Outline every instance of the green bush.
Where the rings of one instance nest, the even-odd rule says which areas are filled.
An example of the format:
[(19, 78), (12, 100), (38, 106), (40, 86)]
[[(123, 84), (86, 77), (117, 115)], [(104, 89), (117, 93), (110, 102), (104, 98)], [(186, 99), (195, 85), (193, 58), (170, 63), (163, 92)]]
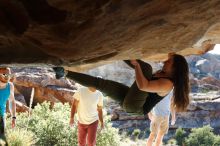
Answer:
[(178, 142), (174, 139), (171, 139), (167, 141), (167, 144), (174, 145), (178, 144), (176, 143)]
[(176, 130), (175, 137), (176, 141), (178, 145), (182, 146), (184, 142), (186, 136), (186, 132), (181, 128), (179, 128)]
[[(53, 145), (54, 146), (76, 146), (77, 144), (77, 126), (72, 127), (72, 129), (69, 125), (70, 108), (71, 107), (67, 104), (64, 105), (60, 103), (55, 104), (53, 108), (54, 109), (50, 109), (50, 104), (46, 102), (42, 103), (44, 104), (39, 104), (32, 110), (32, 114), (28, 119), (28, 113), (22, 113), (17, 115), (17, 128), (20, 129), (25, 129), (34, 133), (35, 137), (37, 138), (36, 145), (45, 146)], [(105, 146), (116, 145), (120, 142), (120, 138), (118, 134), (118, 130), (112, 127), (109, 120), (103, 119), (106, 121), (106, 125), (105, 129), (98, 133), (97, 136), (97, 146)], [(77, 124), (76, 122), (75, 125)]]
[(110, 123), (110, 119), (108, 116), (105, 120), (105, 127), (101, 132), (98, 128), (97, 137), (97, 141), (96, 145), (99, 146), (118, 146), (120, 142), (121, 137), (120, 137), (118, 133), (118, 129), (112, 127), (112, 124)]
[(36, 137), (38, 138), (37, 145), (54, 145), (52, 146), (59, 145), (67, 145), (65, 146), (72, 145), (77, 145), (77, 135), (76, 128), (71, 129), (69, 125), (69, 121), (70, 109), (69, 105), (66, 104), (64, 105), (60, 103), (54, 105), (53, 109), (50, 109), (50, 104), (46, 102), (43, 103), (43, 104), (35, 106), (29, 119), (28, 118), (28, 114), (26, 113), (20, 114), (18, 117), (17, 123), (17, 127), (24, 128), (26, 128), (34, 133), (35, 133)]
[(26, 129), (20, 129), (14, 128), (16, 129), (11, 129), (7, 130), (7, 134), (6, 137), (7, 141), (10, 146), (31, 146), (35, 144), (36, 142), (36, 138), (33, 132), (25, 130)]
[(132, 133), (132, 135), (135, 141), (136, 140), (137, 140), (141, 132), (140, 129), (134, 129)]
[(217, 136), (213, 133), (213, 129), (208, 125), (206, 126), (205, 126), (201, 128), (192, 129), (192, 131), (186, 139), (185, 141), (186, 145), (187, 146), (219, 146), (220, 144), (220, 140), (219, 136)]
[(203, 88), (199, 90), (201, 91), (199, 92), (203, 93), (207, 93), (211, 90), (209, 89)]

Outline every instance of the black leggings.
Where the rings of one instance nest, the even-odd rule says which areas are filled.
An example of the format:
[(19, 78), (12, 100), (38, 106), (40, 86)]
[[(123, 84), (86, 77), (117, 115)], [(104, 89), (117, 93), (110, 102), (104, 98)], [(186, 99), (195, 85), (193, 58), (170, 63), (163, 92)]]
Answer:
[[(120, 83), (113, 81), (91, 76), (86, 74), (69, 71), (66, 77), (67, 77), (86, 87), (94, 87), (98, 90), (102, 92), (107, 96), (108, 96), (114, 100), (119, 102), (124, 110), (129, 113), (143, 113), (143, 107), (145, 103), (145, 106), (146, 106), (150, 105), (151, 106), (155, 106), (148, 103), (147, 105), (145, 102), (149, 94), (150, 93), (139, 90), (137, 86), (136, 81), (129, 87)], [(149, 64), (139, 60), (138, 61), (145, 77), (150, 80), (152, 77), (152, 68)], [(123, 61), (128, 65), (133, 68), (133, 65), (129, 63), (131, 62), (129, 61)], [(148, 113), (152, 108), (147, 111)]]

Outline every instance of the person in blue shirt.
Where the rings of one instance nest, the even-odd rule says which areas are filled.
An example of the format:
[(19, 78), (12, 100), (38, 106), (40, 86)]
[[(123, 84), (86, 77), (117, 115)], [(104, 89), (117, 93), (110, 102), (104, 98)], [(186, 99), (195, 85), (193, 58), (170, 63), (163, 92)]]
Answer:
[(12, 121), (11, 122), (12, 128), (14, 128), (16, 123), (16, 105), (14, 95), (14, 86), (12, 82), (10, 82), (10, 79), (12, 79), (12, 75), (10, 69), (11, 68), (3, 67), (1, 68), (0, 69), (0, 138), (1, 138), (6, 141), (6, 145), (7, 143), (7, 142), (5, 138), (5, 118), (6, 106), (8, 99), (10, 102), (10, 104), (9, 105), (12, 117)]

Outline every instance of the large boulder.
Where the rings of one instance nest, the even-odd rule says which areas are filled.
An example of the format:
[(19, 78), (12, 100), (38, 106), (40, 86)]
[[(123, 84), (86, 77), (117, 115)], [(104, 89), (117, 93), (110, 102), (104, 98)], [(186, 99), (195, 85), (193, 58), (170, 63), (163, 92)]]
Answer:
[(43, 64), (50, 65), (60, 65), (72, 67), (73, 70), (81, 70), (91, 68), (98, 65), (105, 64), (116, 60), (120, 60), (136, 58), (144, 58), (148, 60), (163, 60), (167, 58), (167, 53), (172, 52), (176, 52), (183, 55), (196, 54), (202, 54), (213, 48), (214, 44), (220, 43), (220, 32), (219, 27), (220, 13), (219, 9), (220, 5), (219, 0), (205, 1), (200, 0), (194, 1), (177, 0), (179, 1), (161, 0), (81, 0), (21, 0), (17, 1), (11, 0), (0, 0), (0, 63), (8, 65), (11, 64), (23, 66), (26, 64), (38, 66)]
[(211, 71), (209, 70), (212, 70), (210, 61), (206, 59), (202, 59), (204, 60), (198, 60), (195, 66), (200, 70), (200, 73), (206, 74), (207, 73)]
[(214, 78), (220, 79), (220, 55), (215, 55), (208, 53), (205, 54), (200, 56), (193, 56), (187, 57), (187, 60), (189, 64), (190, 70), (191, 73), (195, 75), (193, 76), (200, 78), (200, 79), (207, 76), (216, 77)]
[(33, 98), (33, 101), (32, 106), (36, 105), (37, 103), (41, 103), (45, 101), (54, 102), (60, 102), (64, 103), (67, 102), (71, 103), (72, 102), (75, 91), (77, 89), (74, 83), (75, 82), (69, 81), (70, 80), (64, 78), (60, 79), (59, 80), (55, 78), (55, 74), (51, 68), (46, 68), (43, 67), (39, 68), (12, 68), (12, 73), (16, 74), (16, 78), (14, 82), (15, 86), (16, 95), (22, 95), (24, 96), (24, 98), (25, 102), (18, 99), (18, 97), (16, 96), (16, 99), (24, 103), (25, 104), (30, 105), (31, 98)]

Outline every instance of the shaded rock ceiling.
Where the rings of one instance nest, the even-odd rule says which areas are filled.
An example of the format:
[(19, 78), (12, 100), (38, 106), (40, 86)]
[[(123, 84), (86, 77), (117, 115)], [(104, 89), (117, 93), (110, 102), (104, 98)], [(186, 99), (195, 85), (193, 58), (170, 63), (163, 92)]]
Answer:
[(0, 0), (0, 64), (29, 64), (33, 65), (40, 64), (69, 66), (74, 68), (83, 69), (91, 68), (93, 66), (108, 63), (117, 60), (140, 58), (153, 61), (165, 59), (168, 52), (176, 52), (183, 55), (196, 54), (202, 54), (213, 48), (214, 44), (220, 43), (220, 0), (211, 0), (207, 1), (201, 0), (127, 0), (34, 0)]

